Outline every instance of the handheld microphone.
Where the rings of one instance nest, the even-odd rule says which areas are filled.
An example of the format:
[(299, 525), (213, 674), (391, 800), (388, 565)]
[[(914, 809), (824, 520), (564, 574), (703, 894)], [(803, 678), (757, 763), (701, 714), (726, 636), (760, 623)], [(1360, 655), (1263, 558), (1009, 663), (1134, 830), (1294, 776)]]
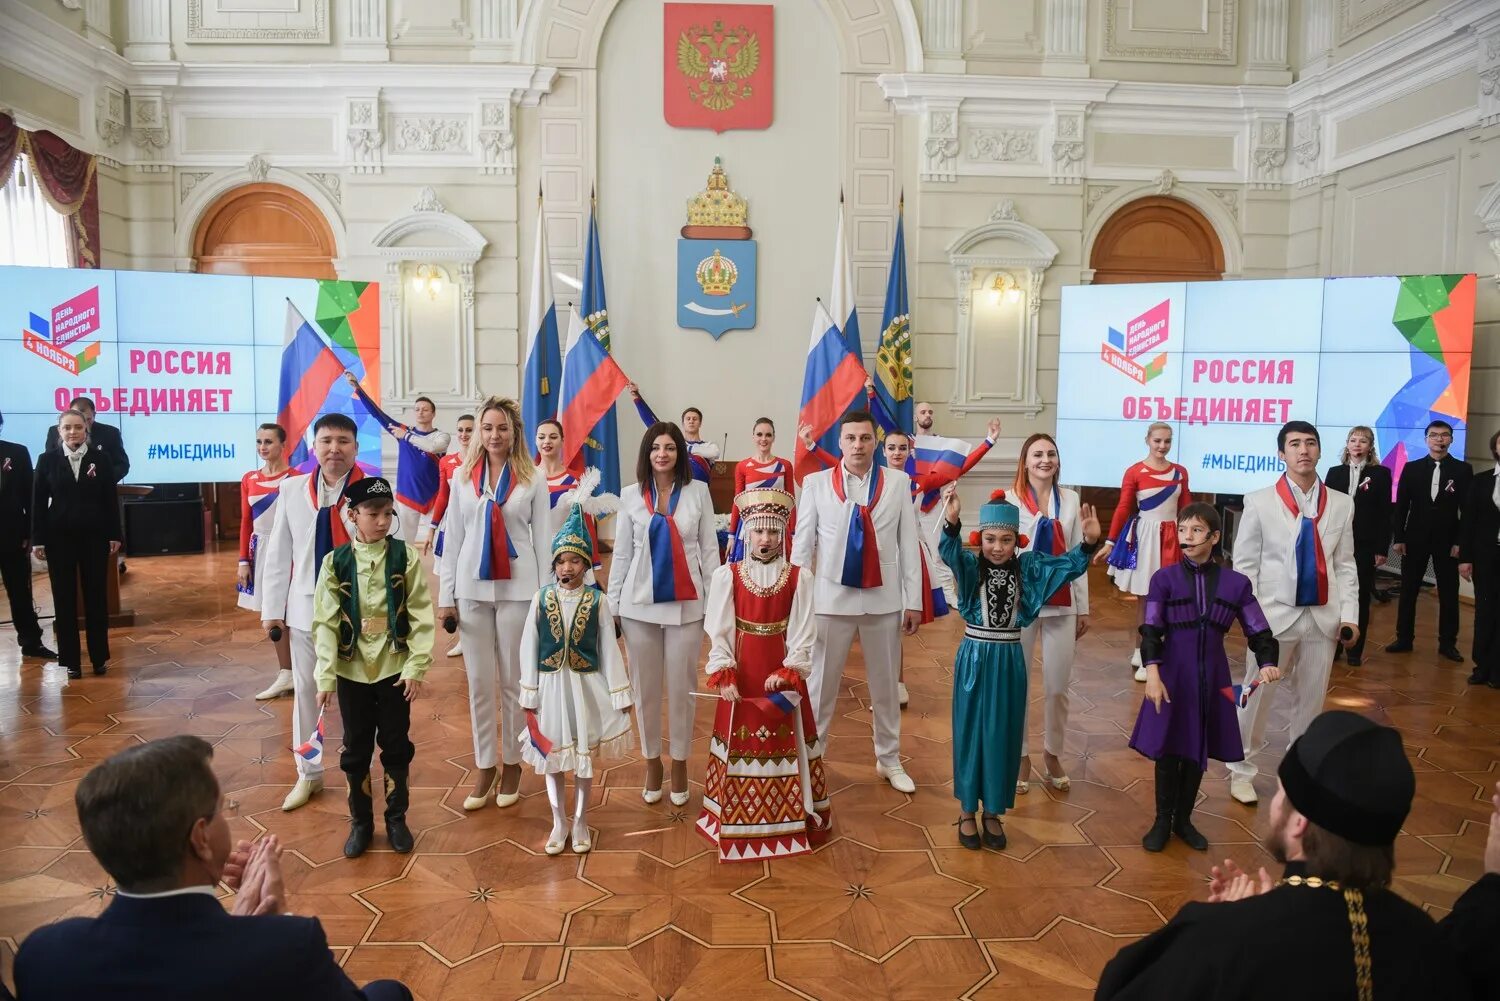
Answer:
[(445, 631), (450, 634), (455, 633), (458, 625), (456, 618), (452, 615), (448, 615), (443, 618), (442, 624)]
[(1353, 629), (1348, 626), (1342, 626), (1340, 632), (1340, 642), (1346, 645), (1353, 641), (1354, 633)]
[(268, 632), (269, 637), (272, 642), (279, 642), (282, 638), (283, 632), (280, 626), (272, 626)]

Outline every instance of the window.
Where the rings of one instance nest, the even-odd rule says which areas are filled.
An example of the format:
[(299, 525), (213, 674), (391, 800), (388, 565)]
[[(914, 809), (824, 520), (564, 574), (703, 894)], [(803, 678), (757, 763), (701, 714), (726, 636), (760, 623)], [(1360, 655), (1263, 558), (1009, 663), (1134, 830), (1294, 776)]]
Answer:
[(67, 217), (57, 211), (47, 202), (26, 156), (18, 154), (11, 176), (0, 193), (0, 265), (59, 267), (72, 267), (68, 221)]

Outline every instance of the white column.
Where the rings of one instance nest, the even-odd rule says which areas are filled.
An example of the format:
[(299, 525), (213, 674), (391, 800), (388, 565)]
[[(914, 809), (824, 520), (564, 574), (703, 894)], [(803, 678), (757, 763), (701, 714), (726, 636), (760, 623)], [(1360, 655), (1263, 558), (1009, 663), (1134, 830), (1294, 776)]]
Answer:
[(929, 63), (929, 71), (962, 70), (963, 54), (963, 0), (927, 0), (924, 13), (922, 31), (924, 47)]
[(126, 59), (135, 62), (162, 62), (172, 60), (170, 21), (171, 0), (127, 0), (126, 43), (123, 54)]
[(84, 8), (84, 35), (89, 40), (113, 48), (110, 4), (108, 0), (85, 0)]
[(1322, 71), (1329, 66), (1333, 44), (1333, 0), (1302, 0), (1302, 58), (1300, 76), (1304, 78)]
[(517, 24), (517, 0), (474, 0), (475, 39), (471, 57), (473, 61), (492, 62), (510, 61), (514, 53)]
[(1249, 55), (1245, 80), (1250, 84), (1282, 85), (1289, 84), (1292, 80), (1287, 57), (1290, 10), (1290, 0), (1255, 0), (1251, 13), (1249, 36)]
[(389, 50), (387, 44), (387, 23), (386, 0), (346, 0), (341, 39), (343, 56), (347, 59), (357, 61), (389, 61)]
[(1086, 77), (1090, 75), (1086, 54), (1087, 18), (1087, 0), (1047, 0), (1044, 47), (1043, 76), (1060, 76)]

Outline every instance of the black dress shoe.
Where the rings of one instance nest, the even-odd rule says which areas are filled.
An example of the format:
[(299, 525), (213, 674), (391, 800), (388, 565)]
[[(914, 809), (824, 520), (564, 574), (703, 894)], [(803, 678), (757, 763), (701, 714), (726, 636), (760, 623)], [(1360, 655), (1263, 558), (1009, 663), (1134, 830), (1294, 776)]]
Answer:
[(1413, 645), (1411, 641), (1399, 639), (1385, 646), (1385, 651), (1389, 653), (1403, 653), (1412, 651)]
[(1362, 666), (1362, 655), (1349, 654), (1347, 657), (1347, 665), (1350, 667), (1358, 667)]
[(1487, 682), (1488, 687), (1495, 689), (1500, 689), (1500, 679), (1492, 679)]
[(54, 660), (58, 657), (56, 653), (44, 645), (38, 644), (38, 645), (22, 648), (21, 653), (24, 658), (31, 658), (49, 660)]
[(1486, 684), (1488, 680), (1486, 675), (1476, 668), (1467, 679), (1467, 684), (1472, 685), (1477, 685)]
[(108, 670), (108, 664), (98, 664), (93, 666), (92, 670), (95, 676), (103, 676), (107, 674)]
[(1448, 645), (1439, 647), (1438, 652), (1440, 656), (1456, 663), (1463, 663), (1466, 659), (1453, 645)]
[(963, 823), (975, 823), (977, 828), (977, 819), (973, 817), (959, 819), (957, 823), (958, 829), (958, 839), (962, 848), (978, 851), (981, 847), (981, 837), (977, 830), (972, 834), (965, 834), (962, 827)]
[[(999, 851), (1004, 849), (1007, 845), (1007, 839), (1003, 829), (1003, 825), (996, 814), (984, 814), (980, 830), (982, 842), (984, 847)], [(999, 828), (998, 832), (991, 831), (989, 825), (991, 821)]]
[(82, 678), (82, 671), (80, 666), (68, 666), (66, 669), (68, 678), (76, 680)]

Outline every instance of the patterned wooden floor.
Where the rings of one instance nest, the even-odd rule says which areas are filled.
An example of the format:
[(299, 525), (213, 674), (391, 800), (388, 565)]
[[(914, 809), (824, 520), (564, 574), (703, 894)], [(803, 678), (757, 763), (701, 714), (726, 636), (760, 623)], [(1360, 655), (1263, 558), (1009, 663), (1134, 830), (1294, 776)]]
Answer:
[[(950, 619), (905, 642), (911, 705), (903, 717), (903, 751), (919, 791), (911, 798), (894, 792), (873, 773), (865, 689), (854, 657), (829, 755), (835, 839), (813, 856), (775, 863), (719, 865), (693, 829), (711, 713), (699, 711), (692, 804), (683, 809), (641, 802), (639, 762), (623, 761), (596, 784), (595, 851), (586, 858), (542, 856), (549, 808), (539, 779), (528, 774), (519, 806), (465, 815), (460, 807), (472, 762), (462, 662), (439, 658), (414, 714), (413, 855), (402, 857), (378, 848), (354, 863), (340, 857), (346, 829), (340, 774), (330, 770), (330, 790), (295, 814), (278, 810), (294, 772), (288, 745), (290, 700), (255, 703), (275, 660), (249, 615), (233, 608), (231, 555), (132, 560), (124, 591), (143, 624), (113, 634), (116, 661), (108, 678), (67, 682), (60, 667), (20, 666), (8, 632), (0, 649), (0, 966), (8, 981), (14, 949), (37, 925), (103, 908), (113, 889), (82, 843), (71, 799), (78, 779), (99, 759), (140, 740), (188, 731), (213, 741), (221, 784), (243, 805), (236, 835), (276, 832), (284, 840), (291, 907), (320, 917), (338, 957), (355, 980), (400, 976), (424, 999), (565, 997), (700, 998), (999, 998), (1018, 988), (1033, 1001), (1089, 998), (1101, 965), (1124, 943), (1157, 927), (1183, 902), (1202, 895), (1209, 862), (1229, 854), (1243, 863), (1267, 863), (1257, 846), (1274, 780), (1263, 772), (1260, 811), (1229, 801), (1221, 765), (1211, 769), (1196, 822), (1215, 844), (1206, 856), (1176, 843), (1155, 857), (1139, 847), (1152, 801), (1151, 764), (1125, 747), (1142, 692), (1124, 668), (1135, 611), (1095, 576), (1093, 625), (1075, 667), (1067, 763), (1074, 785), (1064, 794), (1034, 786), (1008, 820), (1005, 853), (963, 851), (956, 845), (948, 742), (950, 665), (958, 630)], [(1418, 774), (1417, 804), (1398, 843), (1399, 890), (1439, 914), (1479, 874), (1500, 741), (1500, 692), (1464, 685), (1465, 669), (1439, 662), (1426, 643), (1416, 656), (1371, 655), (1358, 672), (1338, 667), (1328, 701), (1402, 728)], [(1394, 606), (1380, 606), (1372, 633), (1380, 644), (1391, 638)], [(1437, 609), (1424, 597), (1421, 616), (1429, 628)]]

